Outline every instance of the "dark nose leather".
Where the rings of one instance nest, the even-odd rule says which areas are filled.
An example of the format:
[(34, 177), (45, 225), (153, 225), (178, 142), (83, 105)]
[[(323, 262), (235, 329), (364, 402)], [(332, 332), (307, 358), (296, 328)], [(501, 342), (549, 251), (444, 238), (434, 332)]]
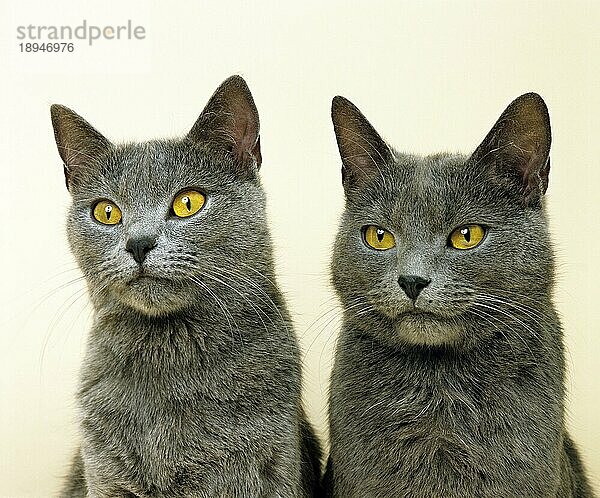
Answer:
[(126, 250), (131, 253), (135, 261), (140, 265), (142, 264), (145, 259), (147, 254), (150, 250), (156, 246), (156, 239), (149, 237), (140, 237), (138, 238), (132, 238), (127, 241), (126, 246)]
[(401, 275), (398, 280), (399, 285), (410, 299), (416, 300), (421, 292), (431, 281), (418, 276), (410, 275)]

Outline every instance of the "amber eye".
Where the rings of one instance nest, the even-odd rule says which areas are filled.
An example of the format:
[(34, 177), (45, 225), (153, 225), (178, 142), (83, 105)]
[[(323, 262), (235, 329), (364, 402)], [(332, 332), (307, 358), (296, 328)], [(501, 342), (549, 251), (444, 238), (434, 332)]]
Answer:
[(94, 205), (93, 214), (94, 218), (101, 223), (107, 225), (113, 225), (117, 224), (121, 221), (122, 215), (121, 211), (117, 205), (110, 201), (106, 200), (101, 200)]
[(367, 245), (376, 250), (385, 250), (393, 248), (395, 245), (395, 240), (393, 235), (388, 231), (378, 226), (370, 225), (364, 229), (364, 239)]
[(450, 245), (455, 248), (460, 250), (471, 249), (478, 246), (482, 241), (486, 232), (483, 227), (479, 225), (465, 225), (454, 230), (451, 234), (449, 240)]
[(197, 191), (193, 190), (186, 190), (177, 194), (172, 204), (172, 208), (175, 215), (182, 218), (191, 216), (199, 211), (204, 205), (206, 200), (204, 195)]

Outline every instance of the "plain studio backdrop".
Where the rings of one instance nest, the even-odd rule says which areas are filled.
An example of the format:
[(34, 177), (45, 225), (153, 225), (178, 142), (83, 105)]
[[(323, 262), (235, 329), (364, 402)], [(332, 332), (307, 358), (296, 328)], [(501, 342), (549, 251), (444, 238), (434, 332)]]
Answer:
[[(327, 385), (340, 316), (328, 279), (329, 256), (343, 202), (339, 158), (329, 114), (331, 98), (338, 93), (352, 100), (395, 147), (408, 152), (473, 151), (510, 100), (527, 91), (540, 92), (549, 106), (553, 128), (552, 167), (547, 202), (558, 259), (559, 282), (554, 297), (564, 322), (568, 366), (568, 424), (597, 486), (600, 475), (600, 432), (597, 427), (600, 405), (600, 268), (599, 257), (600, 181), (598, 140), (600, 108), (599, 2), (376, 1), (296, 2), (267, 1), (177, 2), (22, 2), (3, 0), (0, 14), (2, 26), (0, 225), (1, 276), (0, 281), (0, 496), (53, 496), (77, 443), (74, 393), (91, 313), (83, 282), (67, 247), (64, 218), (69, 199), (50, 124), (49, 105), (58, 102), (73, 108), (114, 141), (183, 135), (188, 131), (217, 85), (231, 74), (242, 74), (253, 92), (261, 116), (262, 178), (266, 189), (280, 283), (287, 296), (304, 353), (306, 404), (321, 435), (325, 438)], [(92, 46), (78, 40), (73, 54), (21, 53), (16, 28), (23, 25), (81, 25), (83, 20), (98, 26), (127, 24), (128, 20), (145, 28), (144, 40), (97, 40)]]

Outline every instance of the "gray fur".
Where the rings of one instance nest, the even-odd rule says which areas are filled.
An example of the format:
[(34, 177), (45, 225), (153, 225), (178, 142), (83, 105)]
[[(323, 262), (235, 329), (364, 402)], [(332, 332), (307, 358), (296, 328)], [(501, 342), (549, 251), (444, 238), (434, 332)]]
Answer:
[[(336, 498), (426, 498), (593, 497), (576, 450), (565, 429), (565, 367), (561, 324), (552, 302), (554, 260), (542, 198), (546, 190), (549, 169), (550, 127), (546, 107), (539, 95), (527, 94), (513, 102), (472, 156), (441, 154), (421, 157), (395, 152), (385, 143), (356, 107), (341, 97), (334, 99), (332, 114), (342, 161), (346, 202), (331, 263), (333, 283), (344, 309), (342, 330), (337, 346), (330, 390), (330, 427), (331, 453), (325, 479), (330, 495)], [(477, 248), (461, 251), (448, 246), (448, 238), (453, 229), (472, 222), (488, 227), (486, 237)], [(395, 235), (396, 247), (386, 251), (373, 251), (362, 241), (361, 228), (370, 224), (381, 226)], [(399, 275), (415, 275), (432, 280), (414, 302), (399, 288)]]
[[(69, 244), (86, 278), (95, 315), (82, 368), (78, 396), (82, 443), (61, 497), (246, 497), (292, 498), (312, 496), (318, 481), (319, 447), (301, 407), (300, 355), (290, 318), (275, 279), (270, 237), (265, 214), (265, 196), (258, 177), (260, 162), (257, 113), (247, 86), (239, 76), (230, 78), (221, 85), (186, 138), (114, 146), (75, 113), (61, 106), (52, 106), (53, 123), (72, 199), (67, 225)], [(175, 194), (190, 186), (207, 194), (206, 206), (190, 218), (177, 218), (169, 212)], [(124, 213), (121, 225), (103, 226), (90, 215), (95, 201), (106, 198), (116, 203)], [(129, 237), (155, 237), (158, 245), (149, 251), (141, 269), (124, 247)]]

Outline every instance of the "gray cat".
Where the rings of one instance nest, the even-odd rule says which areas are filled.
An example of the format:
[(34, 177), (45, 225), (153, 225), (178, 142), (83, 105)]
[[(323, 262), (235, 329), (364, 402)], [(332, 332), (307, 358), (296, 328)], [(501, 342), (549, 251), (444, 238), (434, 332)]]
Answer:
[(244, 79), (234, 76), (225, 81), (217, 90), (187, 136), (180, 140), (161, 140), (115, 146), (74, 112), (57, 104), (50, 109), (58, 148), (65, 167), (66, 182), (73, 200), (68, 217), (68, 238), (74, 255), (86, 278), (95, 315), (81, 372), (78, 397), (82, 444), (62, 493), (65, 497), (264, 497), (293, 498), (313, 496), (319, 480), (319, 446), (301, 407), (301, 378), (299, 350), (283, 298), (276, 285), (270, 237), (265, 216), (265, 196), (257, 174), (261, 163), (258, 113)]
[(331, 454), (325, 479), (330, 495), (336, 498), (406, 497), (423, 498), (593, 497), (576, 450), (565, 428), (564, 352), (561, 325), (551, 298), (554, 281), (554, 264), (543, 199), (548, 183), (551, 134), (547, 109), (540, 95), (529, 93), (512, 102), (474, 153), (469, 156), (442, 154), (420, 157), (393, 152), (354, 105), (340, 96), (333, 99), (332, 116), (341, 157), (346, 203), (332, 257), (332, 281), (344, 308), (343, 324), (336, 352), (330, 391), (330, 420)]

